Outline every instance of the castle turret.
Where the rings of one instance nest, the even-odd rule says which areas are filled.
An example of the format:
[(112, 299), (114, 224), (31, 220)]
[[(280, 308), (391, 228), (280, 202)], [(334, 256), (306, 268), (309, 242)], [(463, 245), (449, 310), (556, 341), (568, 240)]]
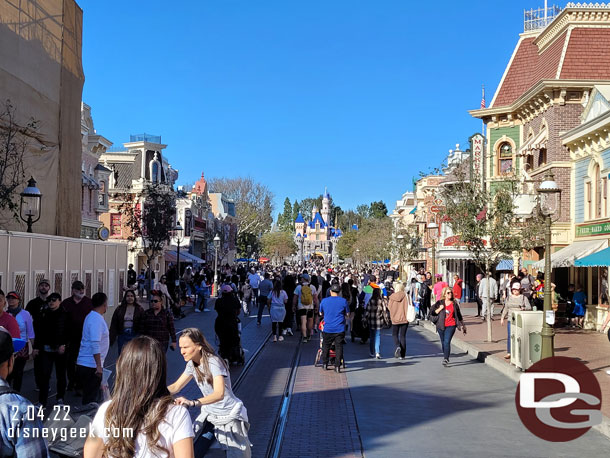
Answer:
[(326, 188), (325, 187), (325, 192), (322, 201), (322, 208), (321, 215), (324, 221), (327, 225), (331, 225), (330, 216), (330, 196), (328, 193)]
[(318, 213), (318, 209), (316, 205), (314, 205), (312, 209), (312, 213), (311, 220), (312, 221), (314, 220), (317, 213)]

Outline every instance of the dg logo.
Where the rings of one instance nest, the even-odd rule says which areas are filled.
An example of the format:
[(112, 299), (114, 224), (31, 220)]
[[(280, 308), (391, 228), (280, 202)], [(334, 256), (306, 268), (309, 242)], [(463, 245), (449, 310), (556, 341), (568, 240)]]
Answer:
[(583, 363), (569, 357), (551, 357), (540, 361), (528, 369), (520, 378), (515, 397), (516, 405), (520, 419), (528, 430), (541, 439), (554, 442), (565, 442), (573, 440), (583, 435), (593, 426), (602, 423), (601, 404), (601, 388), (595, 376)]

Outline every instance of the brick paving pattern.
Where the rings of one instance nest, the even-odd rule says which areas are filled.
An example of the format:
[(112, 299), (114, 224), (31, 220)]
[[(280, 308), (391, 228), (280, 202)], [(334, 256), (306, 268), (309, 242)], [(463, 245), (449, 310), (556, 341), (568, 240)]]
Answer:
[(302, 345), (301, 357), (287, 421), (286, 429), (280, 455), (283, 458), (305, 458), (324, 457), (333, 458), (362, 457), (362, 453), (354, 410), (345, 373), (337, 374), (333, 371), (326, 371), (313, 365), (319, 344), (316, 335), (314, 340)]

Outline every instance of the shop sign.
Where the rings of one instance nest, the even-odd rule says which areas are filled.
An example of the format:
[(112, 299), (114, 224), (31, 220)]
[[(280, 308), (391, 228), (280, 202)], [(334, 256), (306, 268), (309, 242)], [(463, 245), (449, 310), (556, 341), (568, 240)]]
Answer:
[(477, 179), (480, 183), (481, 189), (484, 185), (484, 153), (485, 139), (482, 134), (477, 133), (470, 137), (471, 163), (471, 180)]
[(602, 222), (584, 225), (576, 226), (576, 237), (581, 237), (599, 235), (603, 235), (610, 234), (610, 221)]
[[(467, 246), (465, 245), (467, 244), (460, 240), (459, 236), (450, 236), (445, 238), (443, 242), (443, 246), (451, 247), (452, 246)], [(487, 246), (487, 241), (483, 239), (483, 245)]]

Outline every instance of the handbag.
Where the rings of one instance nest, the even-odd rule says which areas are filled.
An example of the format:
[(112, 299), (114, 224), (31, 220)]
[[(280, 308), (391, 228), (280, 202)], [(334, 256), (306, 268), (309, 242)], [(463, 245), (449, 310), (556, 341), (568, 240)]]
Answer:
[(406, 318), (408, 322), (412, 322), (415, 321), (416, 317), (416, 313), (415, 308), (411, 302), (410, 298), (411, 297), (407, 296), (407, 305)]

